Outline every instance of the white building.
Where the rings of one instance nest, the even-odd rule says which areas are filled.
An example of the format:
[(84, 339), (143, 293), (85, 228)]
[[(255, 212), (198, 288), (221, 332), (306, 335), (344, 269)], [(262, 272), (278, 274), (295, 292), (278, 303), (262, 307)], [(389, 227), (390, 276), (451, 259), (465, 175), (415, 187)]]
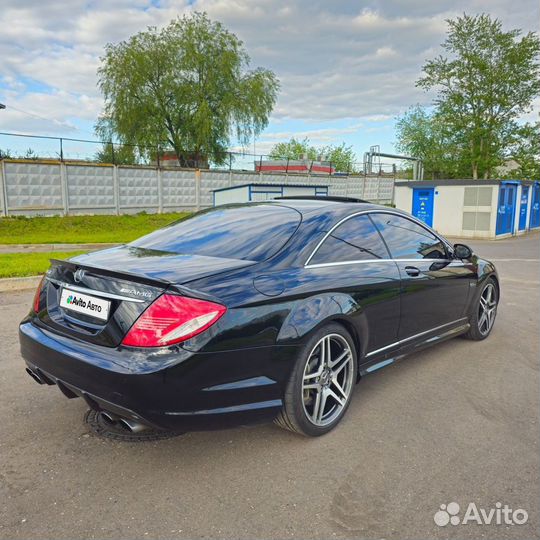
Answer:
[(328, 185), (308, 185), (286, 184), (256, 184), (252, 183), (213, 190), (213, 200), (214, 206), (226, 204), (271, 200), (277, 197), (288, 196), (328, 196)]
[(411, 213), (444, 235), (461, 237), (493, 239), (524, 233), (530, 229), (540, 227), (540, 182), (522, 181), (479, 180), (437, 180), (433, 181), (396, 181), (394, 199), (396, 207)]

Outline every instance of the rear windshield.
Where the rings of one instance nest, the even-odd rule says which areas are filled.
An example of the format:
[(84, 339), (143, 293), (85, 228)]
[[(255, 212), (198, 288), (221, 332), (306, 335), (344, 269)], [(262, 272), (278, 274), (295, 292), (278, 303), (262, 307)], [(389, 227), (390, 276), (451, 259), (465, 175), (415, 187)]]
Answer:
[(262, 261), (277, 253), (294, 233), (301, 220), (301, 214), (292, 208), (276, 205), (250, 205), (218, 207), (195, 214), (134, 241), (130, 245), (136, 247), (184, 254), (195, 254), (226, 258)]

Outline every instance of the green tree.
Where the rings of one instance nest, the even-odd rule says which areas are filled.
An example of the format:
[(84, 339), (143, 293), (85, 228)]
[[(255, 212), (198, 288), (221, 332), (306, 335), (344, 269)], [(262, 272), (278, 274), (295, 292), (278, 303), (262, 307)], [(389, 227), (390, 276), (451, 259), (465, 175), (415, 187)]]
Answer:
[(496, 166), (501, 164), (520, 127), (518, 118), (531, 109), (534, 98), (540, 94), (540, 66), (538, 61), (540, 42), (536, 33), (530, 32), (522, 36), (520, 30), (503, 31), (501, 22), (485, 14), (475, 16), (464, 15), (448, 22), (449, 28), (447, 37), (442, 46), (447, 56), (440, 55), (423, 66), (424, 75), (416, 84), (426, 90), (436, 89), (437, 95), (435, 102), (437, 112), (452, 132), (459, 138), (462, 149), (461, 159), (469, 163), (472, 178), (490, 178)]
[(435, 111), (430, 113), (424, 108), (418, 105), (411, 108), (396, 120), (396, 148), (399, 152), (409, 156), (420, 158), (423, 162), (425, 177), (433, 179), (466, 177), (470, 175), (469, 164), (463, 159), (463, 149), (459, 139), (453, 131), (448, 128), (448, 124), (443, 116)]
[(335, 168), (339, 172), (347, 172), (351, 173), (358, 172), (355, 162), (356, 158), (352, 146), (347, 146), (344, 142), (339, 145), (330, 145), (321, 148), (321, 155), (325, 156), (327, 161), (329, 161)]
[(249, 70), (250, 59), (242, 42), (219, 23), (209, 20), (205, 13), (195, 13), (172, 21), (162, 29), (151, 27), (118, 44), (108, 44), (98, 72), (99, 84), (105, 99), (104, 115), (95, 128), (102, 137), (110, 129), (120, 142), (138, 144), (148, 148), (168, 144), (183, 163), (211, 161), (223, 163), (232, 133), (244, 144), (266, 127), (279, 90), (279, 83), (273, 72), (260, 68)]
[(509, 152), (509, 158), (515, 160), (519, 166), (517, 170), (508, 175), (514, 178), (533, 180), (540, 180), (540, 121), (533, 124), (526, 123), (518, 129), (516, 138)]
[(314, 161), (320, 160), (330, 162), (337, 172), (354, 172), (355, 168), (355, 155), (352, 146), (348, 146), (344, 143), (337, 145), (330, 145), (318, 147), (311, 145), (308, 138), (300, 140), (293, 137), (287, 142), (276, 143), (271, 150), (269, 156), (272, 159), (306, 159)]
[(26, 159), (36, 160), (40, 158), (39, 157), (37, 153), (31, 148), (28, 148), (23, 156), (22, 154), (21, 157), (21, 158)]
[(94, 160), (99, 163), (110, 163), (118, 165), (131, 165), (140, 163), (140, 160), (137, 154), (136, 147), (129, 145), (115, 145), (112, 143), (103, 143), (102, 148), (95, 153)]
[(281, 142), (274, 145), (271, 150), (269, 156), (272, 159), (300, 159), (317, 160), (318, 156), (317, 149), (313, 146), (310, 145), (308, 137), (300, 140), (293, 137), (287, 142)]

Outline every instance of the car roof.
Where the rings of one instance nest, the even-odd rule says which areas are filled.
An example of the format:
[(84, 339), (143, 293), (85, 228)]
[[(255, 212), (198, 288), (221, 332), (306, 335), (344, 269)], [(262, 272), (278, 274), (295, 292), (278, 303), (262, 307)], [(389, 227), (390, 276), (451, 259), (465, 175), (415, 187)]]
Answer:
[(352, 200), (328, 198), (321, 196), (312, 198), (279, 198), (267, 201), (268, 204), (272, 204), (289, 207), (295, 209), (303, 215), (307, 214), (326, 213), (330, 212), (335, 215), (348, 215), (352, 213), (366, 210), (387, 209), (389, 207), (367, 202), (356, 202)]

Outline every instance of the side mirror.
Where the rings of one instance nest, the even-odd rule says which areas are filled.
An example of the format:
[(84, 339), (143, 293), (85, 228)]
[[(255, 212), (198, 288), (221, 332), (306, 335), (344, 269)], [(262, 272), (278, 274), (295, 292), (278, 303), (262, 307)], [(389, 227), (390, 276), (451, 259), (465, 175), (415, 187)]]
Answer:
[(454, 257), (460, 259), (470, 259), (473, 255), (471, 248), (464, 244), (455, 244), (454, 247)]

